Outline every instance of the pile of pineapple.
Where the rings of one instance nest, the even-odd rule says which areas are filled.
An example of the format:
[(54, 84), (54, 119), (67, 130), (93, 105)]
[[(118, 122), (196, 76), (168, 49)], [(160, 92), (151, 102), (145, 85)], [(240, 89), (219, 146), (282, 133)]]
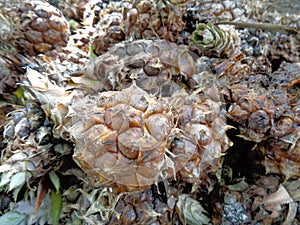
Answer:
[(235, 224), (270, 223), (299, 224), (300, 178), (300, 46), (299, 15), (278, 13), (267, 1), (251, 1), (131, 0), (117, 1), (81, 0), (40, 0), (12, 1), (0, 0), (0, 79), (0, 149), (1, 153), (0, 176), (0, 224)]

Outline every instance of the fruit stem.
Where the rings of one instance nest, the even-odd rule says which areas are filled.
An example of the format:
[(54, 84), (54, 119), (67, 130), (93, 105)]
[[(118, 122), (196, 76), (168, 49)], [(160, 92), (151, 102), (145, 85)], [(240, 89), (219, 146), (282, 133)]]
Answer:
[(244, 22), (226, 21), (221, 21), (216, 23), (217, 25), (222, 24), (233, 25), (244, 28), (252, 28), (265, 30), (276, 31), (282, 32), (295, 35), (299, 34), (299, 30), (296, 28), (291, 26), (275, 24), (263, 23), (252, 23)]

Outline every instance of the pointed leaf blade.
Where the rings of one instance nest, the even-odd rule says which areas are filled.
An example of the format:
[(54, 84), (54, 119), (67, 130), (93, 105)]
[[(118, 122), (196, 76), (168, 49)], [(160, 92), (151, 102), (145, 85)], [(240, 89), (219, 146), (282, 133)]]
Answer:
[(56, 192), (59, 192), (60, 186), (60, 180), (56, 173), (53, 171), (52, 170), (49, 174), (50, 179), (54, 186), (56, 190)]
[(60, 191), (51, 190), (51, 203), (52, 219), (52, 223), (53, 225), (57, 225), (59, 221), (60, 216), (62, 209), (62, 196), (60, 192)]

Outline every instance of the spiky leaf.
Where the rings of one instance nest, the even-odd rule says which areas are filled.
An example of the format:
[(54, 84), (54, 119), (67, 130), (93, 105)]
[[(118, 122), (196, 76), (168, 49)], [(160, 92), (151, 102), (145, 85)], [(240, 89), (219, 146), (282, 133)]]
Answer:
[(191, 197), (190, 195), (185, 194), (181, 194), (179, 197), (177, 204), (177, 207), (181, 215), (182, 222), (185, 224), (195, 225), (204, 224), (209, 224), (210, 219), (206, 216), (206, 212), (199, 202)]
[(62, 196), (60, 192), (60, 191), (51, 190), (51, 203), (52, 219), (52, 223), (53, 225), (57, 225), (59, 220), (62, 208)]
[(15, 174), (11, 177), (9, 185), (9, 191), (10, 191), (18, 187), (19, 187), (23, 186), (26, 180), (26, 172), (20, 172)]
[(49, 174), (49, 176), (51, 180), (51, 181), (55, 187), (57, 193), (59, 192), (60, 186), (60, 180), (56, 173), (53, 171), (52, 170)]

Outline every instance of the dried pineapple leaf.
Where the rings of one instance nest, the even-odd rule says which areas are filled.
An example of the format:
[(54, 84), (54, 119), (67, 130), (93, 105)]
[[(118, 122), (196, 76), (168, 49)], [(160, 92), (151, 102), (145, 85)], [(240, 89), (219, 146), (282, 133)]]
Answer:
[(35, 214), (37, 215), (38, 213), (43, 200), (45, 197), (47, 193), (47, 189), (43, 183), (43, 179), (41, 179), (38, 186), (38, 192), (35, 204)]
[(39, 72), (29, 68), (27, 68), (27, 70), (26, 75), (29, 80), (31, 84), (32, 85), (24, 85), (24, 87), (28, 87), (29, 91), (33, 93), (39, 101), (40, 103), (50, 105), (52, 109), (53, 108), (57, 102), (57, 99), (64, 97), (69, 95), (69, 92), (66, 92), (64, 88), (58, 86), (50, 81), (47, 76), (40, 73)]
[(300, 201), (300, 181), (298, 178), (297, 180), (291, 181), (286, 181), (282, 184), (286, 189), (290, 195), (293, 199), (295, 201)]
[(290, 202), (289, 205), (288, 213), (285, 220), (282, 224), (283, 225), (288, 225), (292, 224), (292, 223), (294, 220), (297, 214), (298, 204), (299, 203), (294, 202)]
[(27, 68), (26, 76), (29, 80), (32, 86), (39, 89), (43, 90), (50, 89), (54, 89), (58, 87), (49, 81), (51, 80), (48, 79), (48, 78), (37, 71), (30, 68)]
[(281, 184), (280, 185), (277, 191), (271, 194), (264, 199), (264, 204), (267, 205), (271, 206), (280, 204), (284, 204), (289, 203), (294, 201), (293, 199), (287, 191), (285, 187)]

